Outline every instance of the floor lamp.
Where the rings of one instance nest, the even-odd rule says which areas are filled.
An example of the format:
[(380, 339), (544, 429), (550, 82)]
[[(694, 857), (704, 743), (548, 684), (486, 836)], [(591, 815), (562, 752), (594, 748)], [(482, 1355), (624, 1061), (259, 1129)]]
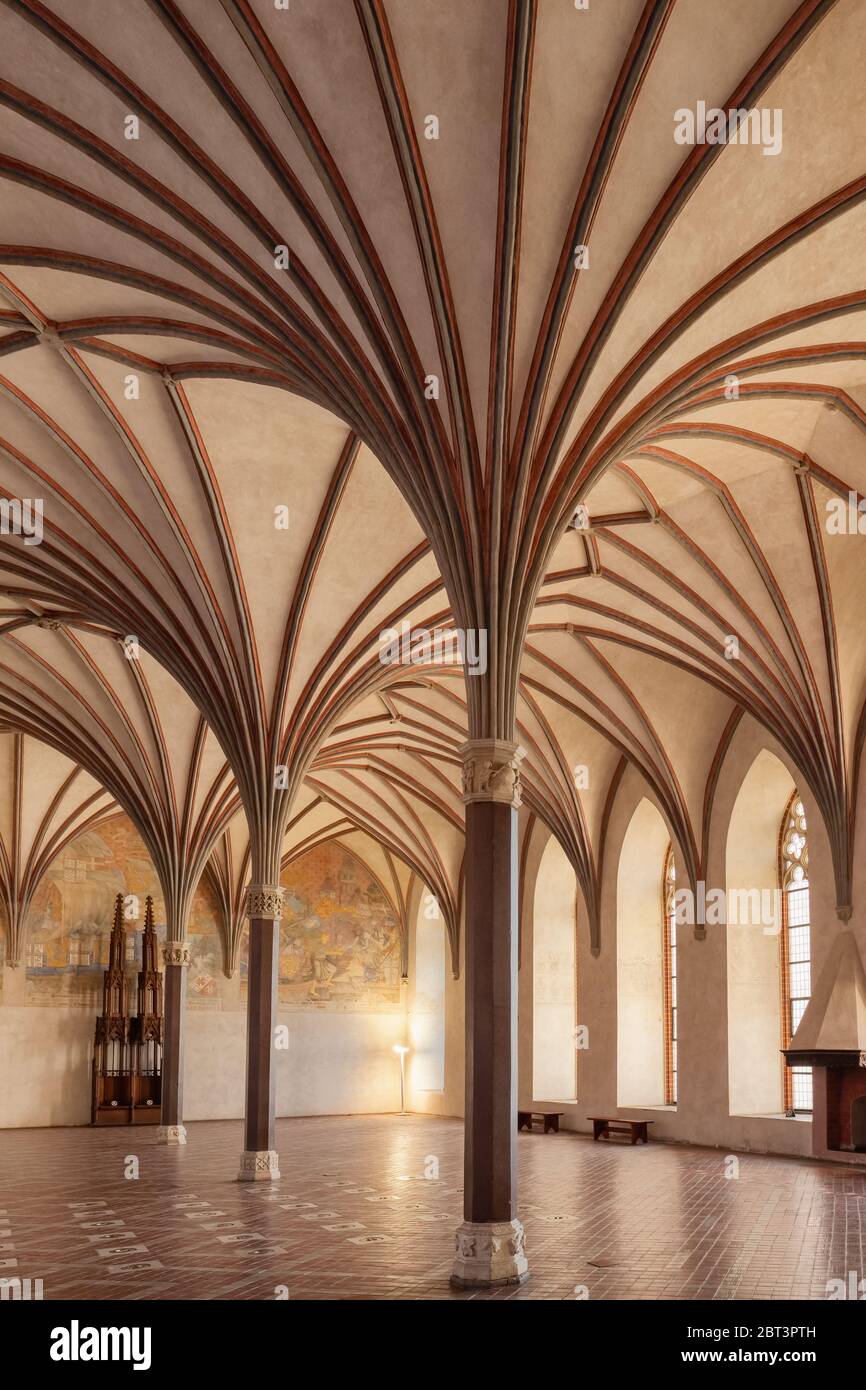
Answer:
[(394, 1044), (393, 1051), (400, 1057), (400, 1078), (401, 1102), (400, 1113), (404, 1114), (408, 1113), (405, 1108), (404, 1096), (405, 1092), (405, 1056), (410, 1050), (408, 1046), (400, 1044)]

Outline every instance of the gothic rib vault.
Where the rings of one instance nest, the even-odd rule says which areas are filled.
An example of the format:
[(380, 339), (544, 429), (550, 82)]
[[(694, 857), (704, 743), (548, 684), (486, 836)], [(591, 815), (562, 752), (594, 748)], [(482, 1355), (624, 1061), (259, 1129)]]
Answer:
[[(464, 886), (460, 751), (467, 738), (523, 746), (518, 858), (536, 820), (555, 832), (575, 868), (592, 943), (598, 948), (605, 829), (625, 768), (636, 766), (664, 815), (692, 881), (703, 874), (716, 779), (738, 722), (753, 719), (783, 748), (818, 804), (832, 851), (839, 914), (851, 913), (854, 814), (865, 724), (862, 540), (827, 529), (827, 504), (866, 496), (863, 103), (856, 101), (866, 43), (866, 9), (856, 0), (732, 0), (722, 8), (669, 0), (574, 7), (565, 0), (449, 0), (423, 7), (392, 0), (293, 0), (287, 13), (262, 0), (156, 0), (112, 10), (97, 1), (4, 0), (1, 12), (0, 483), (4, 497), (45, 499), (43, 544), (3, 538), (0, 712), (5, 727), (45, 741), (97, 779), (140, 827), (179, 921), (206, 860), (224, 898), (227, 968), (237, 956), (241, 878), (274, 885), (285, 853), (327, 834), (372, 836), (401, 898), (410, 868), (443, 906), (456, 970)], [(487, 672), (381, 665), (380, 632), (404, 623), (486, 632)], [(782, 146), (675, 143), (673, 110), (698, 103), (782, 111)], [(121, 643), (138, 642), (140, 663), (127, 662)]]

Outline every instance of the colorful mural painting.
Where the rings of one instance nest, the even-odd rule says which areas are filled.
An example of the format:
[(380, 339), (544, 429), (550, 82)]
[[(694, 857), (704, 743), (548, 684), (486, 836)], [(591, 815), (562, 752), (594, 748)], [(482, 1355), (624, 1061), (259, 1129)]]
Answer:
[(397, 1009), (400, 1005), (400, 931), (387, 898), (368, 868), (343, 846), (333, 842), (315, 848), (290, 864), (282, 873), (281, 883), (286, 890), (280, 936), (279, 979), (279, 1003), (305, 1009), (356, 1010)]
[(26, 936), (26, 1003), (34, 1005), (95, 1008), (101, 996), (102, 975), (108, 960), (109, 937), (117, 892), (124, 895), (128, 937), (126, 958), (132, 980), (139, 966), (145, 896), (153, 895), (156, 923), (164, 922), (164, 908), (156, 876), (141, 839), (126, 816), (116, 814), (72, 841), (49, 867), (36, 890), (29, 914)]
[[(63, 1007), (97, 1007), (102, 985), (102, 973), (107, 963), (109, 937), (116, 893), (124, 894), (128, 927), (127, 961), (132, 985), (140, 960), (145, 895), (153, 896), (158, 937), (165, 939), (164, 906), (156, 875), (142, 840), (127, 816), (119, 814), (100, 823), (69, 844), (48, 869), (35, 895), (28, 922), (26, 952), (27, 1004)], [(241, 1008), (238, 986), (230, 987), (222, 972), (222, 952), (215, 904), (209, 885), (202, 883), (192, 905), (188, 937), (191, 948), (191, 965), (188, 978), (187, 1007), (191, 1009)]]
[[(342, 1011), (399, 1010), (401, 957), (399, 926), (384, 891), (365, 864), (337, 842), (316, 847), (288, 866), (280, 879), (286, 891), (279, 954), (279, 1002), (290, 1009)], [(32, 1006), (97, 1008), (100, 999), (116, 893), (125, 897), (128, 928), (127, 961), (132, 987), (139, 967), (145, 896), (152, 894), (158, 935), (165, 940), (164, 907), (156, 875), (140, 836), (126, 815), (118, 814), (99, 823), (69, 844), (49, 868), (35, 893), (28, 921), (25, 946), (26, 1002)], [(186, 1006), (193, 1011), (245, 1008), (247, 955), (246, 934), (235, 979), (225, 977), (216, 897), (205, 879), (194, 897), (187, 936), (191, 950)]]

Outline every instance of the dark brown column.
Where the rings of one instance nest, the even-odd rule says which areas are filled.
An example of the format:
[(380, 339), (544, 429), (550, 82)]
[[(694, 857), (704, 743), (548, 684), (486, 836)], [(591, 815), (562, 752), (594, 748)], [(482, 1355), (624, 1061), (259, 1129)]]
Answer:
[(248, 889), (249, 943), (247, 1058), (245, 1125), (245, 1145), (238, 1176), (240, 1181), (274, 1180), (280, 1178), (278, 1156), (275, 1148), (275, 1099), (276, 1077), (275, 1033), (277, 1002), (278, 962), (282, 891), (279, 887), (256, 885)]
[(466, 1072), (464, 1222), (457, 1233), (456, 1257), (452, 1281), (462, 1287), (485, 1286), (519, 1282), (527, 1277), (522, 1225), (516, 1217), (517, 983), (517, 808), (519, 804), (519, 765), (523, 751), (509, 743), (487, 740), (471, 742), (464, 747), (464, 800), (466, 804)]
[(509, 1222), (516, 1213), (516, 1173), (514, 1160), (516, 1115), (516, 1071), (514, 1018), (516, 1011), (516, 866), (517, 812), (510, 805), (487, 801), (466, 806), (466, 1102), (464, 1216), (470, 1222)]
[(190, 956), (189, 946), (184, 940), (168, 940), (163, 948), (163, 999), (164, 1011), (161, 1068), (161, 1121), (158, 1133), (158, 1142), (169, 1144), (187, 1144), (186, 1130), (182, 1120), (185, 1016), (187, 981), (187, 972)]

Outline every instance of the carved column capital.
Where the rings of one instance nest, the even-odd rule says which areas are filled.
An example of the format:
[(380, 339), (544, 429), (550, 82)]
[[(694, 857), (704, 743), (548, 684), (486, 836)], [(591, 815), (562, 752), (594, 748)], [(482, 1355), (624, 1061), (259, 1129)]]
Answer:
[(505, 740), (481, 739), (467, 741), (460, 750), (462, 761), (462, 802), (467, 803), (481, 801), (491, 801), (510, 805), (518, 809), (521, 804), (520, 764), (525, 755), (525, 750), (517, 744)]
[(184, 940), (167, 940), (162, 948), (162, 957), (164, 965), (187, 966), (190, 962), (190, 944)]
[(278, 921), (282, 919), (282, 911), (284, 890), (278, 885), (250, 884), (247, 889), (246, 908), (246, 914), (248, 918)]

